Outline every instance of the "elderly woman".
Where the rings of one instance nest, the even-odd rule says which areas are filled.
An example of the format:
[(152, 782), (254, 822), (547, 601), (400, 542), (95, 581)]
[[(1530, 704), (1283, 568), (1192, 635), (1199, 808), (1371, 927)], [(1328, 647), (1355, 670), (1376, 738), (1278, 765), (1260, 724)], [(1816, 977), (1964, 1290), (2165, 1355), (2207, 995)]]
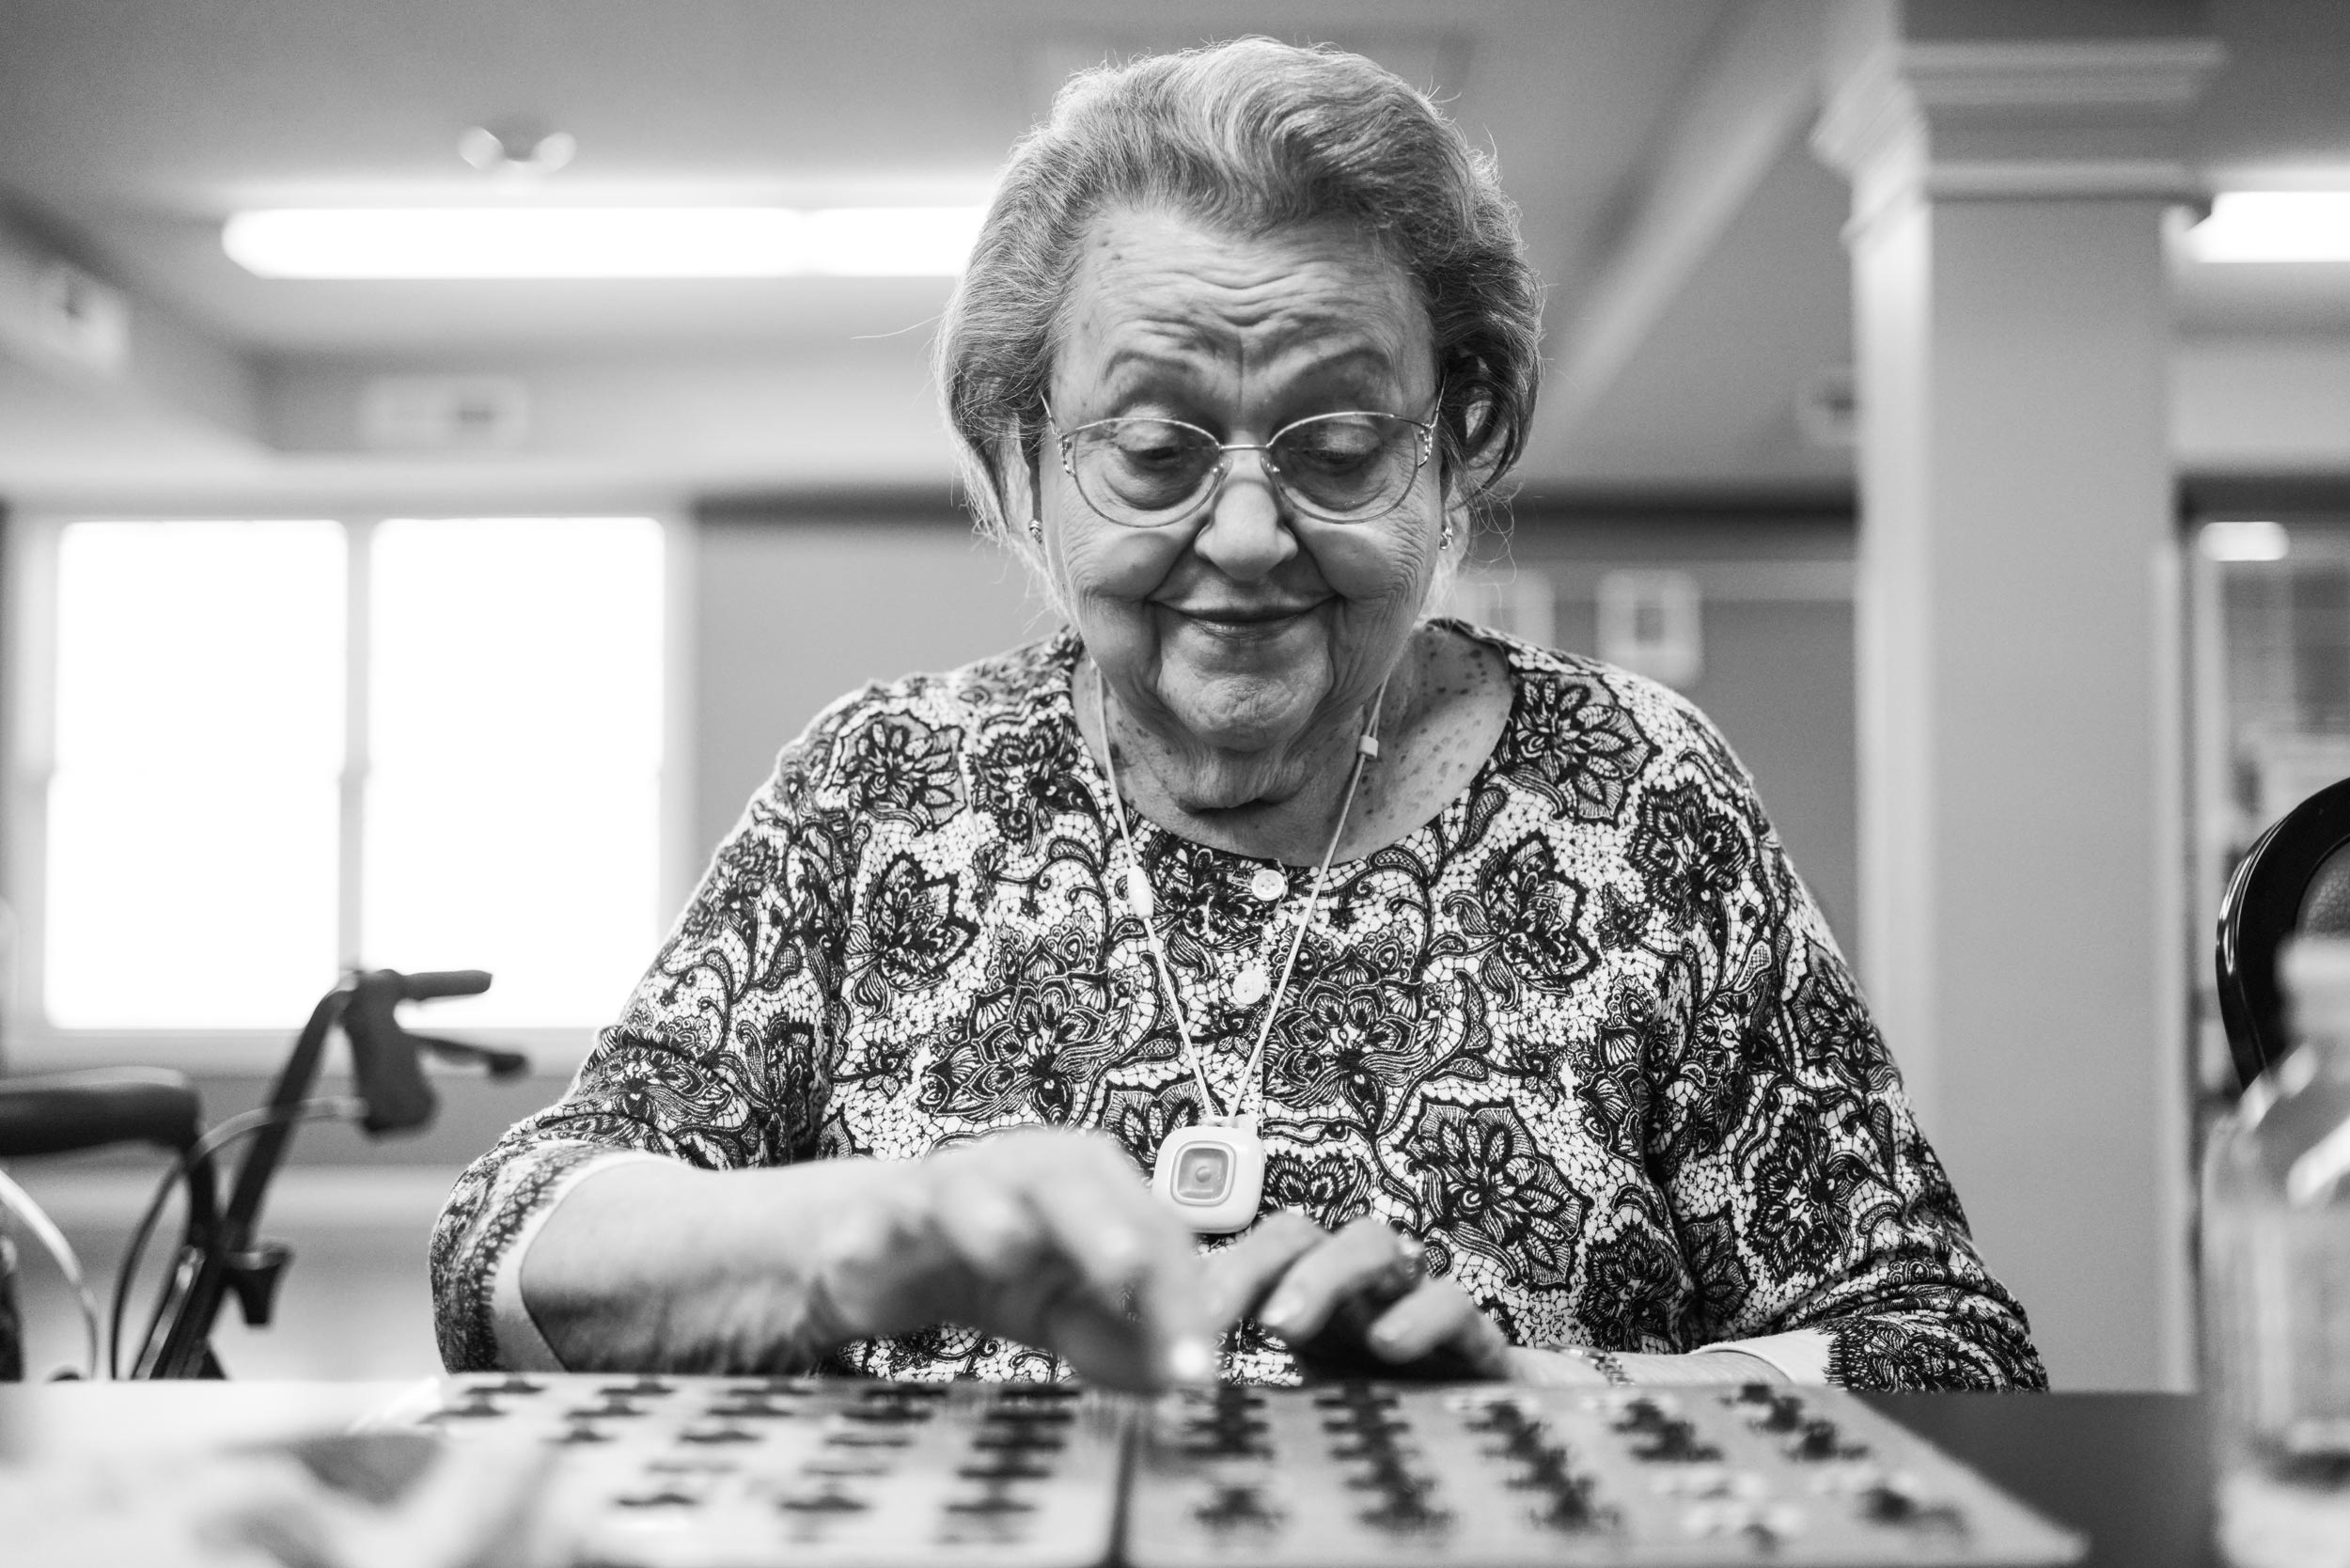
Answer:
[(1419, 94), (1364, 58), (1251, 40), (1082, 74), (1015, 153), (941, 334), (940, 376), (979, 510), (1046, 582), (1069, 629), (1034, 647), (844, 698), (786, 749), (650, 972), (561, 1102), (522, 1123), (465, 1174), (441, 1219), (432, 1255), (444, 1356), (454, 1367), (733, 1370), (832, 1367), (901, 1377), (1080, 1375), (1137, 1388), (1230, 1374), (1280, 1380), (1334, 1356), (1465, 1375), (1621, 1380), (1825, 1378), (1874, 1387), (2040, 1384), (2021, 1309), (1987, 1274), (1845, 966), (1726, 744), (1676, 696), (1616, 669), (1422, 614), (1528, 429), (1536, 377), (1537, 290), (1490, 166)]

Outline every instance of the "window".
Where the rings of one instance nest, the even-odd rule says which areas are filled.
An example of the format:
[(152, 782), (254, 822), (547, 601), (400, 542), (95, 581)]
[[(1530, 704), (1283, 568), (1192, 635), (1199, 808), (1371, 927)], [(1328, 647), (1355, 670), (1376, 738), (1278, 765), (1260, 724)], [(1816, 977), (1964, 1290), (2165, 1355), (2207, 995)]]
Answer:
[(2268, 826), (2321, 788), (2350, 776), (2350, 515), (2300, 512), (2240, 512), (2197, 519), (2188, 563), (2195, 864), (2190, 928), (2201, 1002), (2196, 1086), (2212, 1106), (2233, 1099), (2236, 1084), (2206, 955), (2226, 880)]
[(64, 1028), (259, 1026), (294, 1015), (335, 972), (337, 790), (343, 756), (346, 541), (334, 523), (166, 524), (92, 522), (68, 526), (56, 551), (55, 765), (47, 782), (46, 900), (41, 996), (48, 1020)]
[(19, 778), (9, 866), (19, 924), (18, 1043), (69, 1060), (117, 1035), (154, 1055), (153, 1033), (266, 1039), (274, 1054), (342, 967), (489, 968), (497, 981), (485, 997), (434, 1004), (436, 1025), (576, 1038), (611, 1019), (657, 942), (663, 908), (668, 665), (664, 529), (646, 517), (394, 518), (227, 521), (74, 520), (38, 528), (18, 556)]

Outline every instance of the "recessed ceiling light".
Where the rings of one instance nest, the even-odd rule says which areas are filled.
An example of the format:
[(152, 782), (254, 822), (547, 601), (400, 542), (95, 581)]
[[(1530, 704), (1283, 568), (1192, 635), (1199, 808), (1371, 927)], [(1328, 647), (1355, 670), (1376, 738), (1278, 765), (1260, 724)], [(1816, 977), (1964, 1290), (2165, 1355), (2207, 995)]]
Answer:
[(773, 207), (677, 208), (568, 208), (532, 207), (426, 209), (272, 209), (238, 212), (223, 227), (223, 250), (246, 270), (263, 277), (318, 279), (516, 279), (748, 278), (800, 276), (951, 276), (961, 272), (984, 213), (979, 206), (867, 207), (806, 210)]
[(2248, 520), (2213, 522), (2201, 527), (2199, 542), (2205, 556), (2215, 560), (2237, 562), (2264, 562), (2284, 559), (2289, 552), (2289, 537), (2284, 527), (2275, 521)]
[(577, 153), (576, 137), (560, 131), (542, 133), (513, 128), (498, 129), (478, 125), (467, 128), (458, 139), (459, 157), (470, 166), (484, 173), (502, 175), (544, 176), (566, 166)]
[(2226, 192), (2216, 196), (2210, 215), (2187, 231), (2188, 249), (2200, 260), (2215, 262), (2350, 262), (2350, 191)]

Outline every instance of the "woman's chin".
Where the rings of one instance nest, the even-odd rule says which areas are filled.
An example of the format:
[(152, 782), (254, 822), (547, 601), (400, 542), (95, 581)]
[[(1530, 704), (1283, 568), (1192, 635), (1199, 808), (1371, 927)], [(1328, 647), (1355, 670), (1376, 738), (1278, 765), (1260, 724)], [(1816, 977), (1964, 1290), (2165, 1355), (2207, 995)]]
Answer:
[(1242, 700), (1231, 700), (1237, 694), (1220, 690), (1213, 695), (1221, 700), (1187, 700), (1180, 694), (1167, 705), (1179, 723), (1185, 747), (1236, 757), (1278, 756), (1302, 734), (1313, 713), (1313, 703), (1293, 693), (1251, 694)]

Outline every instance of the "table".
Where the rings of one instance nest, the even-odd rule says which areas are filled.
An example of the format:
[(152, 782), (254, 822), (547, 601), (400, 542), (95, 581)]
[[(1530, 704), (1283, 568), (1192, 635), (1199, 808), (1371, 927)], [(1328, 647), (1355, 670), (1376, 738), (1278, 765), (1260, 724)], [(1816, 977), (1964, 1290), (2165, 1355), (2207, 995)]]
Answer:
[[(2220, 1561), (2211, 1544), (2210, 1462), (2204, 1403), (2192, 1395), (2073, 1393), (2049, 1395), (1870, 1395), (1869, 1402), (2050, 1517), (2091, 1535), (2089, 1564), (2101, 1568), (2214, 1568)], [(332, 1430), (385, 1404), (407, 1385), (373, 1383), (0, 1385), (0, 1464), (122, 1450), (126, 1442), (168, 1447), (200, 1439), (248, 1440), (296, 1430)]]
[(2047, 1516), (2089, 1534), (2092, 1544), (2085, 1564), (2104, 1568), (2216, 1568), (2221, 1560), (2213, 1545), (2210, 1454), (2205, 1404), (2200, 1396), (2153, 1393), (2067, 1393), (2040, 1396), (2006, 1394), (1867, 1395), (1868, 1403), (1962, 1461)]
[(149, 1450), (172, 1451), (197, 1446), (259, 1442), (292, 1435), (342, 1430), (416, 1386), (410, 1382), (189, 1382), (0, 1384), (0, 1465)]

